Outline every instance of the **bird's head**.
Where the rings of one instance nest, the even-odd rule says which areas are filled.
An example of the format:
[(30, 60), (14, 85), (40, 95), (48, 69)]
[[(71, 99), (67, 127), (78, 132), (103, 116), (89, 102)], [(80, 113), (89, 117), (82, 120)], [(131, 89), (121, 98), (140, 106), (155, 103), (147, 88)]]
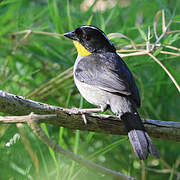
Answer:
[(85, 56), (95, 52), (115, 52), (115, 48), (111, 42), (109, 40), (103, 31), (102, 32), (99, 28), (92, 26), (81, 26), (72, 31), (65, 33), (64, 36), (69, 38), (72, 39), (77, 50), (79, 55), (81, 56)]

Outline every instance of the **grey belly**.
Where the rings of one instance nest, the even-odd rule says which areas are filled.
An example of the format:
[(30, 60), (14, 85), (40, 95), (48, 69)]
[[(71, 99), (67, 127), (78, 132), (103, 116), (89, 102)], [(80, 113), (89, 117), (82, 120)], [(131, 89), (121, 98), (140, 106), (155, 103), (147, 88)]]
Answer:
[(113, 113), (118, 114), (116, 115), (121, 115), (126, 112), (131, 112), (132, 110), (132, 105), (131, 100), (130, 102), (128, 98), (118, 95), (116, 95), (98, 88), (87, 84), (79, 81), (79, 80), (74, 77), (74, 80), (77, 87), (83, 97), (89, 102), (97, 106), (102, 106), (109, 105)]
[(89, 102), (92, 104), (97, 105), (95, 106), (100, 106), (105, 105), (110, 103), (109, 98), (109, 94), (111, 94), (98, 88), (87, 84), (79, 81), (79, 80), (74, 77), (74, 80), (77, 87), (82, 96)]

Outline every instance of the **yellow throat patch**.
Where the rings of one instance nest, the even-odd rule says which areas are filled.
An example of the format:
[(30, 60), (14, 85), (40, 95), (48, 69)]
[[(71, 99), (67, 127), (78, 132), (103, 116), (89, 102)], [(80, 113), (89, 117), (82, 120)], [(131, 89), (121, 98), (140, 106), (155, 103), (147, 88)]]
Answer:
[(78, 41), (73, 41), (74, 45), (76, 48), (79, 56), (87, 56), (91, 53), (86, 49), (85, 48), (85, 47), (81, 45)]

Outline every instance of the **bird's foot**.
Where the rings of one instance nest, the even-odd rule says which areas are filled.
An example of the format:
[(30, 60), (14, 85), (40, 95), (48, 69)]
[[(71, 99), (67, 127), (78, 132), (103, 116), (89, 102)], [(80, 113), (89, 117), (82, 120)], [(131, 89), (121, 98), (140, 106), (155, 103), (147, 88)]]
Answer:
[(73, 114), (81, 114), (83, 119), (84, 123), (87, 124), (87, 119), (85, 114), (90, 113), (104, 112), (107, 108), (107, 105), (103, 106), (102, 106), (99, 108), (84, 109), (78, 108), (72, 108), (70, 113)]
[(90, 113), (103, 112), (102, 108), (97, 108), (87, 109), (73, 108), (71, 110), (71, 114), (85, 114)]

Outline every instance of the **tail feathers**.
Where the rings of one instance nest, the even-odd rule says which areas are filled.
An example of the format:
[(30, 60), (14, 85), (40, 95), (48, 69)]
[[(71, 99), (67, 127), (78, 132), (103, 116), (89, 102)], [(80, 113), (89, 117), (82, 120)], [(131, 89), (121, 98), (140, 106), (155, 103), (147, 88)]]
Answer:
[(141, 130), (131, 130), (128, 134), (128, 135), (130, 142), (131, 143), (135, 153), (139, 158), (139, 159), (143, 160), (147, 159), (149, 153), (150, 153), (157, 158), (160, 158), (159, 154), (156, 149), (154, 145), (153, 145), (151, 140), (148, 134), (146, 134), (148, 133)]
[(121, 118), (123, 121), (127, 130), (128, 130), (128, 135), (130, 142), (131, 143), (135, 153), (139, 158), (139, 159), (143, 160), (147, 159), (148, 154), (150, 153), (157, 158), (161, 157), (159, 155), (159, 154), (156, 149), (152, 143), (152, 141), (147, 133), (139, 116), (137, 112), (135, 113), (129, 113), (129, 112), (122, 115)]
[(131, 143), (135, 153), (139, 158), (140, 159), (142, 160), (147, 159), (148, 153), (148, 145), (146, 139), (145, 135), (144, 137), (144, 132), (140, 130), (131, 130), (128, 134), (128, 135), (130, 142)]

